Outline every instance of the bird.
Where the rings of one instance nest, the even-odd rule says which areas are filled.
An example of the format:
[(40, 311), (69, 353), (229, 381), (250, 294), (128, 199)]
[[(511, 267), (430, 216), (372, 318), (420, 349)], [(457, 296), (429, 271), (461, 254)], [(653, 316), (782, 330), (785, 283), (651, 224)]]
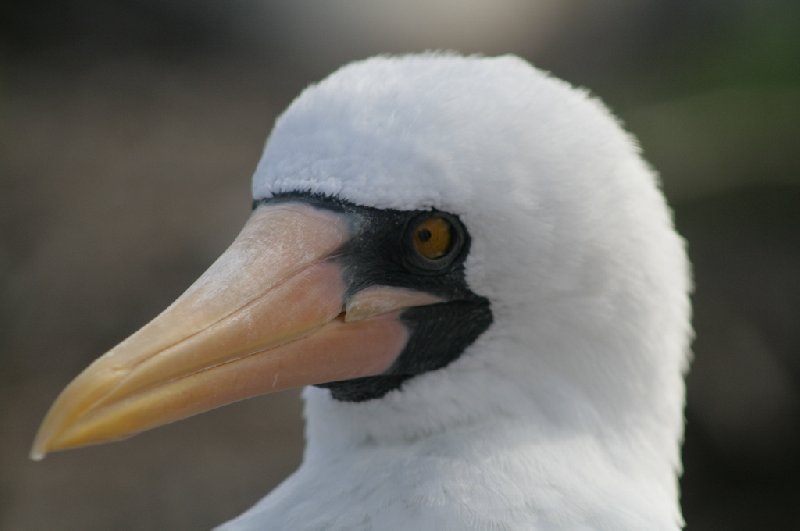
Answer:
[(248, 397), (303, 386), (307, 441), (301, 465), (291, 476), (243, 514), (218, 527), (224, 530), (289, 529), (364, 530), (679, 529), (684, 525), (679, 502), (680, 449), (683, 435), (684, 377), (691, 359), (691, 273), (683, 239), (676, 231), (656, 173), (645, 160), (636, 141), (600, 100), (515, 56), (467, 56), (452, 52), (378, 56), (347, 64), (302, 92), (275, 122), (253, 176), (253, 212), (238, 237), (212, 266), (158, 317), (98, 359), (68, 385), (49, 410), (35, 438), (31, 454), (37, 460), (49, 452), (111, 441)]

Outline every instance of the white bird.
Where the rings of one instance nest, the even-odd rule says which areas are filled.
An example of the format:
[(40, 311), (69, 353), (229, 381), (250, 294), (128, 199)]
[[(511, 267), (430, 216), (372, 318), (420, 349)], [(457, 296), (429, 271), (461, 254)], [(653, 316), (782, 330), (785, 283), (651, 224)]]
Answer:
[(656, 179), (633, 140), (599, 101), (514, 57), (485, 58), (434, 54), (374, 58), (346, 66), (300, 95), (277, 121), (253, 178), (254, 212), (238, 238), (208, 271), (159, 317), (88, 367), (59, 397), (40, 428), (31, 455), (117, 439), (249, 396), (305, 385), (307, 445), (302, 465), (290, 478), (241, 516), (222, 526), (226, 530), (677, 529), (683, 525), (678, 499), (679, 450), (683, 428), (684, 383), (691, 335), (688, 262)]

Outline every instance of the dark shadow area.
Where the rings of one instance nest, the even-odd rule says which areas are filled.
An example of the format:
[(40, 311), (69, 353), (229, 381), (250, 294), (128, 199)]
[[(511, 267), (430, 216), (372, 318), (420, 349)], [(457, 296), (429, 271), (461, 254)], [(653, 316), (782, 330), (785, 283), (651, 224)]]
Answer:
[(792, 529), (800, 525), (800, 512), (794, 502), (800, 492), (795, 480), (800, 470), (800, 361), (800, 282), (796, 279), (800, 266), (800, 187), (758, 187), (750, 186), (687, 202), (676, 207), (676, 224), (688, 241), (695, 274), (695, 360), (689, 377), (686, 442), (684, 452), (683, 500), (690, 528), (725, 529)]

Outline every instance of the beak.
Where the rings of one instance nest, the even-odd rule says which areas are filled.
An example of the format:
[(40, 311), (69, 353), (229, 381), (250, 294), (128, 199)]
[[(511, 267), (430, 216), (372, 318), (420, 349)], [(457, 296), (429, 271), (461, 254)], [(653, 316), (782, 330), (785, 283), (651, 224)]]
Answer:
[(410, 333), (398, 317), (403, 308), (441, 302), (430, 294), (403, 289), (373, 286), (350, 297), (337, 254), (351, 236), (352, 221), (346, 215), (301, 204), (285, 204), (257, 208), (233, 244), (188, 290), (155, 319), (93, 363), (65, 388), (46, 416), (34, 441), (30, 457), (39, 460), (48, 452), (125, 438), (136, 433), (246, 398), (290, 388), (375, 375), (385, 372), (404, 349)]

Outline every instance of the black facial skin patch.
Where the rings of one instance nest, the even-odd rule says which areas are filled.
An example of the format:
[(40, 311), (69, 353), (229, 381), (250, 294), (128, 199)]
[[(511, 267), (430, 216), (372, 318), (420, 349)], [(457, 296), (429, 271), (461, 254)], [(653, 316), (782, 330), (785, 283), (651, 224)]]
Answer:
[[(444, 367), (459, 357), (468, 346), (489, 327), (493, 319), (489, 301), (471, 291), (465, 280), (464, 263), (470, 248), (469, 233), (455, 215), (433, 211), (380, 209), (362, 206), (334, 197), (308, 193), (293, 192), (279, 194), (270, 198), (254, 201), (253, 208), (266, 204), (295, 202), (346, 214), (351, 221), (352, 237), (334, 255), (334, 260), (343, 266), (346, 285), (346, 298), (372, 285), (407, 288), (430, 293), (447, 301), (431, 305), (407, 308), (401, 314), (401, 319), (411, 332), (405, 348), (390, 368), (380, 375), (322, 384), (317, 386), (329, 389), (336, 400), (356, 402), (380, 398), (390, 391), (400, 388), (403, 382), (417, 375)], [(442, 267), (420, 266), (408, 236), (411, 225), (423, 215), (442, 215), (454, 225), (458, 244), (442, 262)]]

